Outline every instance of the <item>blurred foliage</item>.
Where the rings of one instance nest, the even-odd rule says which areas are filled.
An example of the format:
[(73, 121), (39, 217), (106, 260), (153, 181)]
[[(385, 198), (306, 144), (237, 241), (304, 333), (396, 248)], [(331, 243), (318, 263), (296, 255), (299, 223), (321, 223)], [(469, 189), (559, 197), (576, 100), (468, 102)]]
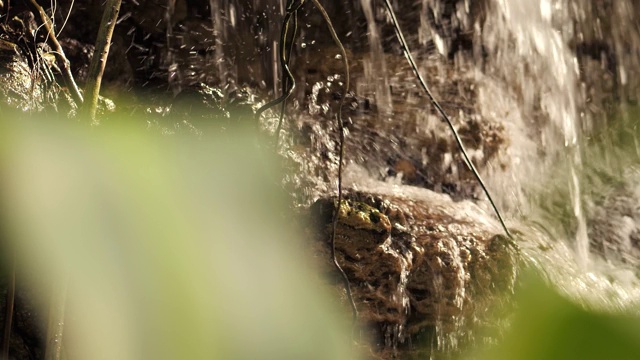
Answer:
[[(132, 119), (96, 129), (53, 119), (35, 119), (23, 116), (0, 122), (0, 175), (3, 227), (18, 258), (20, 281), (41, 290), (35, 294), (51, 294), (60, 283), (68, 287), (64, 340), (66, 359), (355, 359), (348, 327), (349, 314), (336, 307), (312, 270), (278, 184), (277, 164), (252, 130), (231, 130), (212, 136), (161, 136), (132, 125)], [(521, 292), (518, 308), (502, 342), (485, 351), (468, 354), (466, 358), (494, 360), (507, 359), (640, 359), (640, 319), (588, 310), (561, 297), (537, 279), (529, 279)], [(44, 314), (52, 295), (43, 295), (39, 300)]]
[(538, 278), (529, 276), (524, 282), (524, 287), (519, 296), (518, 307), (512, 323), (503, 340), (497, 345), (478, 356), (469, 356), (469, 358), (484, 360), (567, 360), (571, 359), (590, 360), (625, 360), (640, 359), (640, 318), (626, 314), (613, 314), (589, 310), (561, 296), (545, 284)]
[[(51, 284), (68, 284), (66, 319), (64, 334), (65, 351), (68, 359), (352, 359), (347, 315), (328, 299), (303, 254), (278, 183), (280, 177), (274, 160), (250, 131), (229, 131), (215, 137), (160, 136), (130, 125), (134, 120), (107, 127), (91, 128), (64, 120), (27, 118), (2, 120), (0, 154), (3, 227), (17, 256), (19, 281), (51, 293)], [(38, 300), (46, 311), (49, 294)]]

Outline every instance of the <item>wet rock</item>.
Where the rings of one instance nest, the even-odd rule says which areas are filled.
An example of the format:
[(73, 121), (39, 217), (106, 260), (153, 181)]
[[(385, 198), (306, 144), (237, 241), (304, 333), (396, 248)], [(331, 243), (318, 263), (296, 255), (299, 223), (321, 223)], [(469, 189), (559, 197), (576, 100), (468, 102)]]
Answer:
[(59, 86), (56, 76), (60, 73), (55, 64), (55, 58), (47, 46), (39, 42), (31, 28), (35, 25), (31, 13), (24, 13), (23, 17), (14, 17), (10, 23), (0, 23), (0, 108), (4, 107), (26, 111), (39, 111), (48, 110), (56, 112), (61, 111), (70, 111), (76, 108), (65, 89)]
[(178, 133), (189, 134), (199, 136), (204, 133), (215, 133), (243, 129), (253, 131), (258, 135), (259, 124), (254, 115), (254, 109), (257, 105), (256, 94), (249, 88), (222, 89), (201, 83), (197, 83), (182, 90), (172, 99), (168, 99), (164, 96), (159, 96), (142, 105), (136, 105), (133, 111), (138, 112), (142, 107), (142, 117), (147, 123), (149, 128), (155, 129), (166, 135)]
[[(640, 208), (637, 203), (640, 198), (640, 191), (637, 186), (637, 181), (640, 175), (637, 169), (629, 169), (624, 175), (621, 182), (616, 185), (605, 198), (591, 205), (589, 213), (589, 227), (588, 232), (591, 251), (610, 262), (622, 264), (622, 267), (628, 267), (634, 270), (636, 274), (640, 274), (637, 264), (640, 264), (640, 224)], [(613, 179), (606, 179), (614, 184)]]
[[(391, 99), (394, 106), (394, 114), (382, 114), (372, 102), (375, 94), (358, 85), (366, 82), (363, 72), (366, 55), (354, 53), (351, 59), (352, 88), (357, 95), (348, 95), (342, 110), (346, 129), (345, 164), (353, 163), (367, 169), (370, 177), (424, 188), (449, 194), (457, 200), (481, 197), (478, 183), (468, 168), (448, 126), (433, 110), (427, 98), (419, 88), (405, 59), (399, 56), (387, 55), (386, 62), (390, 75)], [(295, 120), (287, 120), (284, 127), (292, 141), (285, 144), (296, 150), (298, 157), (292, 157), (305, 181), (290, 185), (301, 194), (312, 194), (318, 189), (319, 194), (307, 198), (300, 196), (301, 203), (307, 205), (321, 194), (327, 180), (336, 177), (338, 145), (337, 113), (339, 100), (342, 93), (343, 65), (331, 56), (336, 49), (329, 48), (313, 61), (305, 63), (303, 58), (301, 68), (313, 69), (312, 74), (300, 75), (307, 83), (303, 101), (298, 103), (308, 106), (306, 113), (296, 112)], [(426, 65), (425, 77), (430, 79), (429, 86), (441, 105), (449, 115), (477, 169), (482, 172), (488, 164), (498, 167), (509, 167), (508, 149), (510, 144), (509, 133), (499, 119), (489, 119), (480, 112), (477, 80), (470, 65), (456, 65), (443, 63), (437, 58), (421, 59)], [(301, 188), (312, 183), (316, 189)], [(311, 87), (309, 81), (316, 81)]]
[[(478, 209), (471, 203), (454, 203), (449, 197), (418, 189), (420, 197), (388, 193), (348, 192), (340, 208), (336, 233), (336, 258), (348, 277), (359, 312), (359, 322), (368, 329), (368, 333), (379, 352), (390, 349), (411, 350), (410, 339), (417, 341), (424, 332), (440, 334), (443, 346), (457, 347), (458, 342), (473, 341), (473, 327), (488, 322), (493, 305), (497, 300), (506, 301), (515, 284), (517, 269), (517, 257), (506, 238), (496, 233), (498, 229), (483, 220)], [(319, 226), (318, 240), (314, 245), (314, 254), (324, 272), (332, 279), (338, 293), (345, 302), (343, 285), (331, 261), (330, 248), (331, 220), (337, 197), (326, 197), (320, 199), (311, 206), (311, 216)]]

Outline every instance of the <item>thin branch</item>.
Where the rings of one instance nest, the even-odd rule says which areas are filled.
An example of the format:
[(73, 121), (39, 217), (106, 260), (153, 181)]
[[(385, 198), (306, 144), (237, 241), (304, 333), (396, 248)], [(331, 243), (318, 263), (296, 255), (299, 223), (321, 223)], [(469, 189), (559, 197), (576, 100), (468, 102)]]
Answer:
[(69, 19), (75, 3), (75, 0), (71, 0), (71, 4), (69, 5), (69, 9), (65, 18), (62, 25), (58, 31), (58, 36), (62, 32), (66, 25)]
[(34, 0), (28, 0), (27, 4), (30, 8), (32, 12), (38, 16), (42, 25), (46, 31), (48, 40), (54, 51), (61, 73), (66, 85), (70, 92), (75, 102), (79, 107), (83, 102), (83, 98), (78, 88), (74, 78), (71, 72), (70, 64), (59, 42), (58, 41), (54, 30), (52, 21), (41, 6)]
[(434, 97), (423, 79), (411, 54), (408, 45), (400, 28), (395, 13), (389, 0), (384, 0), (388, 11), (394, 26), (395, 31), (403, 49), (404, 54), (410, 64), (412, 69), (420, 84), (420, 85), (427, 95), (432, 104), (437, 110), (448, 125), (462, 154), (467, 165), (477, 180), (483, 190), (496, 214), (503, 229), (514, 247), (517, 249), (516, 245), (513, 241), (513, 237), (509, 231), (496, 205), (491, 196), (480, 175), (469, 157), (457, 131), (448, 116)]
[(113, 33), (117, 20), (122, 0), (108, 0), (103, 14), (92, 60), (89, 69), (87, 82), (85, 86), (85, 93), (88, 99), (83, 106), (82, 112), (95, 122), (98, 99), (101, 83), (108, 56)]

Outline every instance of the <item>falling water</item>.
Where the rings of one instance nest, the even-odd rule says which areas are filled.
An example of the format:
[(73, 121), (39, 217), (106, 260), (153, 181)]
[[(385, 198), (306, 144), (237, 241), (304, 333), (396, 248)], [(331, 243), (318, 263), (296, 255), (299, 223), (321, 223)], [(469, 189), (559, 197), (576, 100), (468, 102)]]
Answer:
[[(421, 0), (420, 22), (420, 26), (418, 30), (418, 40), (420, 45), (424, 46), (428, 46), (429, 43), (433, 43), (439, 54), (444, 55), (448, 54), (450, 46), (448, 42), (451, 38), (437, 31), (437, 27), (442, 27), (442, 24), (446, 16), (444, 16), (444, 4), (437, 0)], [(464, 17), (465, 12), (463, 12), (461, 17)]]
[(367, 34), (370, 50), (370, 57), (364, 60), (365, 70), (364, 70), (366, 82), (374, 85), (375, 89), (374, 93), (376, 102), (381, 114), (392, 114), (391, 95), (389, 89), (389, 83), (382, 44), (372, 5), (372, 0), (362, 0), (360, 1), (367, 23)]
[(225, 46), (227, 38), (227, 33), (225, 23), (223, 20), (223, 13), (225, 5), (229, 5), (227, 1), (210, 0), (211, 18), (213, 30), (213, 35), (215, 39), (216, 47), (215, 45), (214, 65), (215, 63), (222, 84), (226, 82), (227, 71), (225, 61)]
[(167, 53), (165, 61), (165, 65), (168, 71), (168, 82), (171, 87), (174, 94), (178, 93), (181, 89), (183, 80), (178, 69), (178, 65), (175, 58), (175, 53), (173, 45), (173, 36), (174, 38), (173, 29), (174, 23), (173, 18), (175, 11), (176, 0), (168, 0), (164, 16), (164, 20), (166, 24), (166, 31), (165, 29)]
[[(513, 140), (510, 148), (511, 164), (506, 173), (496, 169), (490, 172), (492, 188), (507, 190), (497, 193), (505, 210), (518, 213), (525, 222), (538, 222), (535, 226), (526, 228), (535, 237), (559, 242), (551, 254), (538, 253), (560, 288), (586, 302), (594, 302), (600, 306), (616, 308), (638, 302), (638, 281), (631, 268), (636, 265), (620, 263), (609, 257), (602, 261), (603, 252), (593, 248), (616, 237), (622, 243), (633, 241), (638, 224), (630, 225), (630, 217), (623, 218), (618, 229), (611, 227), (608, 234), (598, 229), (603, 217), (612, 217), (598, 205), (605, 192), (614, 191), (602, 185), (597, 192), (585, 186), (606, 181), (597, 177), (606, 172), (610, 188), (628, 171), (622, 169), (637, 168), (637, 156), (623, 150), (612, 140), (607, 147), (598, 146), (595, 151), (593, 138), (603, 138), (602, 132), (620, 131), (634, 133), (635, 124), (623, 124), (623, 119), (616, 120), (604, 109), (614, 103), (624, 107), (624, 101), (637, 99), (637, 84), (628, 84), (627, 71), (638, 72), (638, 30), (629, 22), (630, 14), (636, 13), (630, 1), (603, 2), (592, 4), (576, 1), (542, 0), (531, 1), (497, 0), (489, 4), (482, 35), (484, 50), (489, 54), (474, 60), (483, 67), (479, 75), (482, 111), (486, 116), (501, 119), (507, 125)], [(626, 163), (617, 168), (604, 159), (607, 153), (617, 153), (621, 158), (612, 163)], [(624, 91), (628, 97), (622, 100), (617, 94)], [(630, 197), (635, 191), (627, 189)], [(544, 228), (542, 233), (533, 228)], [(562, 264), (562, 270), (555, 264)]]
[[(567, 8), (557, 1), (545, 0), (523, 2), (517, 1), (497, 1), (493, 3), (485, 27), (484, 40), (489, 52), (493, 54), (489, 67), (489, 75), (497, 75), (509, 81), (508, 85), (515, 96), (520, 98), (519, 106), (524, 121), (534, 121), (535, 127), (539, 132), (538, 149), (547, 151), (546, 158), (526, 159), (526, 165), (520, 167), (520, 177), (516, 176), (514, 186), (521, 186), (543, 167), (553, 163), (556, 156), (566, 156), (569, 175), (570, 202), (577, 226), (575, 233), (575, 248), (581, 264), (586, 269), (588, 263), (589, 243), (578, 175), (582, 168), (577, 107), (580, 102), (578, 88), (578, 68), (576, 55), (570, 51), (567, 37), (572, 35), (562, 31), (558, 26), (569, 24), (571, 20)], [(516, 125), (527, 130), (527, 123)], [(543, 125), (542, 120), (550, 122), (550, 126)], [(521, 198), (515, 201), (527, 201)]]

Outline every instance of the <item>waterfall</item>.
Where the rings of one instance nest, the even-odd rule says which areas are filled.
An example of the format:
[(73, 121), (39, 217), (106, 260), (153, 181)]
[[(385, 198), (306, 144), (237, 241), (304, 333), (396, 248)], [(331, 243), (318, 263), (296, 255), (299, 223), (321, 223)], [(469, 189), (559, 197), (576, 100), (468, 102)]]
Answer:
[[(612, 254), (622, 250), (613, 250), (616, 246), (631, 247), (638, 225), (631, 220), (634, 215), (617, 215), (621, 210), (612, 205), (606, 194), (627, 191), (627, 196), (635, 199), (632, 177), (638, 162), (637, 153), (616, 143), (616, 135), (605, 135), (621, 131), (635, 138), (636, 120), (624, 115), (629, 103), (636, 103), (638, 98), (638, 82), (627, 75), (629, 71), (637, 74), (639, 68), (640, 32), (630, 19), (639, 12), (630, 0), (591, 3), (569, 0), (495, 0), (487, 3), (486, 18), (480, 20), (474, 27), (481, 30), (483, 53), (476, 55), (472, 62), (478, 67), (482, 113), (489, 118), (498, 119), (507, 126), (512, 140), (509, 150), (510, 164), (506, 171), (495, 168), (489, 171), (490, 187), (502, 190), (497, 192), (502, 208), (526, 221), (535, 222), (549, 234), (535, 233), (539, 237), (555, 239), (564, 250), (554, 249), (555, 254), (544, 254), (552, 267), (560, 262), (565, 269), (555, 275), (560, 287), (584, 300), (597, 298), (596, 302), (616, 307), (638, 294), (637, 279), (628, 260), (619, 261)], [(594, 138), (607, 144), (594, 148)], [(607, 232), (602, 230), (602, 223), (607, 223)], [(603, 201), (611, 206), (603, 210)], [(614, 185), (613, 180), (620, 181), (623, 185)], [(597, 295), (590, 288), (599, 290)]]
[(174, 94), (177, 94), (181, 89), (183, 80), (179, 71), (175, 56), (175, 52), (173, 48), (173, 36), (174, 38), (173, 29), (174, 23), (173, 18), (175, 11), (176, 0), (168, 0), (164, 16), (164, 20), (166, 24), (166, 29), (165, 33), (166, 37), (166, 44), (167, 52), (165, 61), (168, 74), (168, 83), (171, 87)]
[[(238, 333), (237, 345), (250, 353), (259, 347), (243, 346), (259, 329), (258, 343), (283, 345), (268, 355), (312, 345), (330, 349), (334, 340), (352, 348), (349, 339), (391, 358), (401, 358), (395, 351), (430, 346), (430, 358), (453, 358), (464, 346), (498, 341), (501, 335), (482, 335), (472, 326), (488, 324), (504, 333), (512, 329), (491, 315), (494, 305), (513, 315), (508, 305), (521, 277), (518, 261), (538, 270), (563, 295), (588, 308), (625, 312), (640, 305), (640, 25), (640, 0), (393, 0), (398, 16), (420, 71), (476, 164), (515, 239), (507, 238), (462, 158), (449, 129), (418, 86), (380, 0), (338, 1), (320, 0), (347, 50), (351, 68), (346, 72), (327, 24), (313, 0), (136, 0), (128, 4), (147, 16), (126, 14), (119, 22), (131, 23), (129, 50), (137, 81), (142, 80), (175, 95), (170, 101), (150, 96), (159, 105), (142, 109), (150, 131), (192, 134), (193, 152), (181, 140), (157, 143), (128, 135), (119, 156), (98, 156), (99, 172), (85, 171), (86, 153), (69, 148), (60, 153), (21, 151), (38, 148), (39, 139), (54, 139), (47, 130), (20, 146), (5, 146), (7, 152), (19, 149), (8, 162), (23, 170), (33, 165), (37, 171), (6, 175), (21, 193), (12, 204), (33, 206), (33, 215), (48, 209), (61, 216), (60, 197), (50, 186), (63, 184), (71, 193), (96, 190), (95, 199), (80, 196), (79, 210), (87, 203), (100, 205), (108, 211), (94, 213), (115, 236), (79, 236), (79, 240), (117, 239), (135, 219), (113, 211), (120, 199), (107, 197), (114, 189), (141, 204), (135, 211), (150, 228), (148, 253), (159, 263), (148, 271), (150, 283), (118, 266), (118, 284), (131, 284), (138, 294), (168, 279), (167, 293), (175, 298), (147, 297), (131, 311), (116, 311), (125, 318), (158, 303), (172, 305), (158, 317), (153, 312), (131, 317), (137, 330), (148, 319), (173, 320), (172, 310), (197, 302), (205, 311), (186, 313), (201, 334), (160, 326), (169, 340), (209, 345), (211, 324), (243, 330), (221, 334), (221, 350)], [(350, 285), (361, 314), (355, 318), (374, 331), (349, 337), (326, 326), (308, 333), (325, 314), (303, 305), (315, 318), (296, 324), (295, 302), (307, 306), (305, 291), (298, 283), (317, 286), (295, 268), (282, 267), (288, 259), (303, 260), (301, 269), (317, 271), (334, 293), (335, 317), (343, 316), (339, 306), (347, 304)], [(279, 49), (286, 6), (300, 4), (290, 65), (297, 92), (286, 102), (281, 141), (269, 146), (278, 111), (251, 112), (281, 95), (284, 78)], [(263, 222), (287, 229), (304, 216), (311, 219), (297, 237), (307, 252), (299, 255), (278, 249), (294, 240), (261, 230)], [(236, 251), (215, 263), (208, 258), (209, 252), (183, 246), (201, 234), (206, 245), (225, 246), (225, 233), (239, 232)], [(53, 169), (45, 159), (64, 160), (66, 152), (82, 155), (81, 161), (53, 183), (41, 170)], [(346, 198), (358, 192), (365, 207), (341, 218), (342, 204), (330, 196), (340, 182)], [(141, 250), (140, 241), (123, 241), (113, 264), (131, 263), (136, 269), (145, 254), (126, 253), (129, 245)], [(207, 130), (220, 136), (213, 140), (236, 144), (236, 127), (248, 128), (250, 136), (236, 148), (208, 148)], [(230, 300), (220, 306), (196, 286), (230, 278), (235, 282), (224, 286), (218, 297)], [(346, 244), (367, 243), (349, 253), (342, 251), (347, 287), (337, 275), (336, 237)], [(49, 67), (46, 47), (36, 47), (30, 83)], [(235, 202), (266, 206), (281, 201), (291, 208), (254, 214), (233, 206)], [(195, 268), (177, 277), (171, 271), (199, 257), (216, 268)], [(168, 227), (166, 248), (156, 246), (164, 203)], [(66, 186), (76, 170), (90, 175), (82, 187)], [(8, 17), (2, 26), (31, 26), (27, 18)], [(326, 199), (326, 214), (314, 215), (308, 205)], [(130, 177), (134, 187), (118, 189), (118, 179), (119, 172)], [(0, 39), (13, 58), (20, 44)], [(247, 149), (257, 151), (252, 162), (235, 155)], [(217, 155), (230, 166), (206, 168)], [(248, 181), (260, 172), (269, 175), (257, 186)], [(342, 86), (350, 70), (352, 84), (347, 94)], [(56, 226), (55, 216), (32, 216)], [(26, 226), (51, 236), (47, 226)], [(319, 233), (333, 229), (333, 244)], [(309, 335), (296, 343), (289, 332)], [(275, 268), (300, 277), (282, 278)], [(36, 180), (36, 193), (22, 179)], [(273, 195), (283, 189), (289, 196), (281, 200)], [(79, 235), (75, 217), (68, 228)], [(156, 212), (144, 207), (145, 203), (160, 205)], [(123, 226), (109, 226), (117, 218), (122, 216)], [(38, 251), (58, 243), (46, 240)], [(19, 120), (8, 125), (22, 132)], [(155, 169), (167, 159), (172, 167)], [(224, 181), (210, 183), (207, 173)], [(126, 141), (142, 145), (139, 152)], [(82, 265), (94, 257), (81, 256)], [(90, 276), (90, 285), (101, 276)]]
[(222, 84), (225, 82), (227, 72), (225, 64), (225, 54), (224, 54), (226, 39), (226, 28), (222, 18), (224, 7), (229, 2), (225, 1), (220, 2), (216, 0), (210, 0), (211, 18), (213, 30), (213, 34), (215, 39), (215, 49), (214, 62), (217, 66), (218, 75)]
[[(574, 236), (576, 253), (579, 257), (579, 262), (586, 268), (588, 263), (589, 247), (578, 175), (582, 167), (580, 129), (577, 109), (584, 102), (578, 90), (579, 73), (576, 56), (569, 47), (571, 32), (566, 26), (572, 22), (567, 6), (559, 1), (537, 0), (524, 2), (499, 0), (492, 3), (484, 29), (483, 39), (492, 60), (487, 61), (488, 75), (502, 77), (509, 88), (505, 90), (516, 100), (521, 117), (516, 124), (511, 124), (520, 134), (515, 135), (513, 151), (523, 158), (515, 167), (512, 186), (518, 188), (532, 179), (541, 180), (534, 175), (556, 161), (558, 157), (565, 156), (569, 174), (567, 179), (572, 210), (576, 227)], [(536, 150), (533, 154), (529, 153), (533, 144), (526, 144), (527, 148), (518, 149), (520, 142), (529, 142), (518, 137), (530, 137), (534, 132), (538, 133), (533, 146)], [(528, 201), (523, 193), (520, 198), (511, 201), (519, 202)]]

